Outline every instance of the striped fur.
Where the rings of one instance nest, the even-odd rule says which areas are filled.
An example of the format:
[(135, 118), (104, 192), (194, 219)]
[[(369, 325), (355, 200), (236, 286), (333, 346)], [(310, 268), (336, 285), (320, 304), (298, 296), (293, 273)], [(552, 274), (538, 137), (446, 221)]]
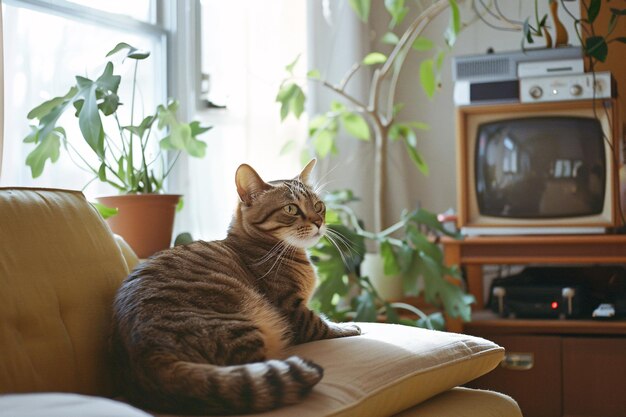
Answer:
[(316, 364), (298, 357), (284, 358), (283, 350), (290, 345), (322, 339), (356, 335), (361, 331), (352, 324), (337, 324), (326, 321), (306, 307), (315, 285), (315, 274), (303, 248), (317, 242), (325, 231), (324, 218), (325, 210), (318, 196), (305, 183), (314, 161), (296, 179), (265, 183), (251, 167), (243, 164), (237, 172), (236, 180), (240, 201), (225, 240), (210, 242), (199, 241), (160, 252), (134, 270), (123, 283), (115, 299), (112, 347), (118, 379), (126, 397), (135, 404), (154, 411), (191, 414), (236, 414), (265, 411), (300, 401), (322, 377), (324, 371)]

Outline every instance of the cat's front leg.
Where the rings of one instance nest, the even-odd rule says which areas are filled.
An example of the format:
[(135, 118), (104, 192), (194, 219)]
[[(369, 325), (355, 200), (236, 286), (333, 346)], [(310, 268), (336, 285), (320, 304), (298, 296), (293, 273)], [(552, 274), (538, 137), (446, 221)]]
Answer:
[(359, 327), (353, 323), (335, 323), (323, 318), (308, 308), (302, 306), (293, 312), (293, 330), (295, 343), (303, 343), (316, 340), (327, 339), (360, 335), (361, 331)]

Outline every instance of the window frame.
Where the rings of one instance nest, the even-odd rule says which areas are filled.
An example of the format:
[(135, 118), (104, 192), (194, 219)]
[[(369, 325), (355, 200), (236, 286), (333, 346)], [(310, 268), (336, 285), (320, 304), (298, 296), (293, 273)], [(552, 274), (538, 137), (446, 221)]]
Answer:
[[(200, 24), (200, 0), (152, 0), (151, 22), (143, 21), (132, 17), (104, 11), (64, 0), (3, 0), (0, 4), (4, 3), (11, 6), (30, 9), (39, 12), (58, 16), (80, 22), (113, 28), (123, 31), (138, 33), (151, 37), (163, 48), (163, 60), (158, 64), (166, 82), (159, 93), (165, 98), (174, 97), (180, 102), (179, 117), (189, 120), (195, 116), (199, 103), (201, 79), (200, 68), (201, 45)], [(177, 174), (173, 171), (169, 181), (175, 188)], [(189, 65), (178, 65), (184, 61)], [(4, 78), (0, 76), (0, 82), (4, 83)], [(179, 161), (179, 165), (183, 165), (185, 161)]]

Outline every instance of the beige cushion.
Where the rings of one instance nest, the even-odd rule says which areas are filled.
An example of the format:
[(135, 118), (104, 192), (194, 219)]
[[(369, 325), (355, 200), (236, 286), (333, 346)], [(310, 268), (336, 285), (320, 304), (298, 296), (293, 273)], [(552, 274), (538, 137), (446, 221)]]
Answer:
[(503, 357), (504, 349), (489, 341), (479, 338), (460, 334), (434, 331), (398, 325), (371, 323), (359, 323), (363, 331), (361, 336), (315, 342), (292, 347), (287, 354), (296, 354), (316, 362), (325, 368), (324, 378), (302, 403), (272, 411), (271, 416), (302, 417), (390, 416), (423, 402), (436, 395), (485, 374), (497, 366)]
[(108, 399), (75, 394), (55, 393), (45, 393), (41, 394), (17, 394), (0, 396), (0, 417), (151, 417), (147, 413), (123, 403)]
[(521, 411), (515, 400), (508, 396), (497, 392), (457, 387), (436, 396), (417, 406), (411, 408), (393, 416), (395, 417), (522, 417)]
[(65, 391), (98, 395), (112, 394), (107, 352), (112, 300), (120, 283), (128, 273), (125, 261), (108, 227), (80, 192), (56, 190), (14, 188), (0, 190), (0, 343), (1, 349), (0, 372), (0, 393), (43, 391)]
[(335, 340), (326, 340), (293, 347), (289, 353), (313, 360), (325, 368), (325, 374), (306, 402), (280, 410), (274, 415), (289, 416), (376, 416), (391, 415), (424, 401), (444, 391), (483, 375), (497, 366), (503, 357), (504, 349), (489, 341), (479, 338), (460, 334), (434, 331), (398, 325), (371, 323), (359, 323), (364, 333), (360, 336)]

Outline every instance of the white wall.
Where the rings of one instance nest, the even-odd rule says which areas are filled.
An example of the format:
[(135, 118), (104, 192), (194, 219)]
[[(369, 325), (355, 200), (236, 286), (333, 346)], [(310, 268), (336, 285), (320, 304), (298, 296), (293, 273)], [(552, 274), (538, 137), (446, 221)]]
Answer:
[[(452, 207), (456, 208), (455, 131), (454, 121), (453, 86), (451, 71), (451, 56), (483, 53), (490, 47), (499, 52), (520, 49), (521, 33), (500, 31), (490, 28), (480, 20), (463, 29), (454, 48), (444, 62), (442, 78), (442, 87), (431, 101), (426, 97), (419, 84), (419, 74), (420, 54), (414, 54), (408, 58), (400, 78), (397, 100), (406, 104), (401, 118), (425, 121), (431, 125), (431, 130), (420, 135), (419, 147), (430, 167), (430, 174), (428, 178), (416, 172), (405, 176), (410, 194), (408, 201), (412, 198), (423, 207), (435, 212), (440, 212)], [(533, 1), (510, 0), (498, 2), (502, 11), (509, 18), (522, 20), (534, 14)], [(428, 26), (424, 35), (443, 45), (442, 36), (449, 21), (449, 13), (445, 12)], [(379, 37), (386, 29), (388, 16), (381, 2), (374, 2), (371, 20), (373, 28)], [(559, 15), (570, 35), (570, 43), (578, 44), (570, 19), (561, 9)], [(569, 9), (578, 15), (579, 7), (577, 1), (568, 3)], [(540, 2), (545, 6), (546, 10), (540, 10), (540, 16), (547, 12), (547, 2)], [(402, 163), (406, 168), (410, 164)], [(411, 20), (409, 15), (406, 20)]]

